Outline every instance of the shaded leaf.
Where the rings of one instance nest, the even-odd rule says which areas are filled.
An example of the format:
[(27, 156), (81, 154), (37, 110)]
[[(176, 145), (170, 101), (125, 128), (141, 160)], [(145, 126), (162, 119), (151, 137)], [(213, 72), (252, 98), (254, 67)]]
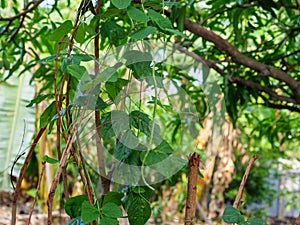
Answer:
[(124, 197), (124, 193), (120, 192), (110, 192), (104, 195), (103, 205), (104, 205), (110, 202), (110, 203), (114, 203), (120, 206), (122, 203), (122, 198)]
[(71, 31), (73, 27), (72, 22), (69, 20), (68, 20), (64, 22), (57, 28), (48, 36), (48, 39), (52, 41), (57, 41), (61, 40), (63, 36)]
[(53, 96), (50, 94), (39, 94), (39, 95), (32, 100), (31, 100), (29, 104), (26, 105), (26, 107), (30, 107), (34, 105), (32, 104), (37, 104), (41, 102), (50, 96)]
[(115, 99), (119, 94), (123, 87), (127, 85), (130, 82), (127, 80), (118, 78), (116, 82), (107, 82), (105, 83), (105, 87), (110, 99), (113, 101), (115, 101)]
[(72, 218), (79, 217), (81, 214), (81, 207), (83, 202), (88, 200), (87, 196), (85, 195), (80, 195), (78, 196), (72, 197), (66, 200), (65, 205), (64, 203), (64, 208), (67, 214)]
[(87, 71), (85, 67), (79, 65), (73, 64), (72, 65), (68, 65), (67, 68), (67, 72), (71, 74), (74, 77), (79, 80), (83, 77), (81, 76), (87, 75)]
[(78, 28), (75, 35), (75, 40), (79, 43), (83, 43), (85, 40), (85, 28), (86, 24), (85, 23), (81, 23), (78, 27)]
[(40, 126), (41, 128), (45, 127), (50, 123), (52, 119), (56, 114), (56, 105), (54, 100), (44, 111), (40, 117)]
[(244, 218), (237, 209), (231, 206), (227, 206), (224, 211), (222, 218), (224, 221), (224, 222), (232, 224), (233, 223), (241, 223), (239, 222), (244, 221)]

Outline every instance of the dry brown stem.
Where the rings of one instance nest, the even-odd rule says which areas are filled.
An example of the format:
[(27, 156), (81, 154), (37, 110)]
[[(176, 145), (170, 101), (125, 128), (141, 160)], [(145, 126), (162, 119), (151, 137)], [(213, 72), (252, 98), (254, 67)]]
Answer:
[(16, 223), (16, 219), (17, 205), (16, 205), (21, 189), (21, 184), (24, 177), (25, 173), (26, 170), (32, 155), (36, 146), (42, 135), (46, 129), (46, 127), (40, 129), (33, 142), (26, 157), (20, 172), (19, 176), (17, 180), (16, 187), (14, 191), (12, 205), (12, 214), (11, 225), (15, 225)]
[(255, 160), (259, 158), (259, 156), (254, 156), (249, 160), (248, 165), (245, 172), (239, 188), (238, 193), (234, 202), (233, 207), (238, 208), (239, 208), (240, 203), (242, 198), (243, 193), (247, 179), (250, 172), (250, 170), (252, 166), (255, 161)]
[(195, 153), (192, 153), (189, 158), (188, 169), (188, 184), (187, 197), (186, 206), (185, 221), (185, 225), (195, 225), (196, 202), (197, 183), (199, 166), (200, 162), (200, 158), (199, 154)]

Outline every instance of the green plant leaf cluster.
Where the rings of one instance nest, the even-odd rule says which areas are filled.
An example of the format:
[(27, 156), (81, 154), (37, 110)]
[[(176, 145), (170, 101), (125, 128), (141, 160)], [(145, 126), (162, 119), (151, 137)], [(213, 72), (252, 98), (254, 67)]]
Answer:
[(70, 198), (66, 200), (64, 207), (66, 212), (72, 219), (72, 220), (65, 224), (67, 224), (90, 223), (98, 220), (100, 224), (106, 224), (104, 225), (113, 224), (119, 224), (117, 218), (123, 217), (122, 211), (120, 205), (122, 204), (121, 200), (125, 194), (118, 192), (111, 192), (107, 194), (102, 196), (99, 202), (100, 202), (101, 207), (99, 208), (95, 206), (90, 204), (87, 200), (87, 195), (81, 195)]
[(246, 225), (266, 225), (266, 223), (262, 220), (255, 217), (246, 219), (245, 216), (241, 215), (241, 213), (235, 208), (231, 206), (227, 206), (224, 211), (222, 218), (224, 222), (231, 224)]

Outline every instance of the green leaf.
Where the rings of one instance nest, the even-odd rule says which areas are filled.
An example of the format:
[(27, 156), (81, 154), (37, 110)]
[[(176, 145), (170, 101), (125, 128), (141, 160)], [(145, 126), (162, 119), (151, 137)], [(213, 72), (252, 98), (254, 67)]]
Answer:
[(4, 9), (6, 8), (6, 0), (1, 0), (1, 8)]
[(155, 163), (155, 159), (153, 159), (153, 163), (154, 162), (150, 167), (151, 168), (154, 170), (155, 170), (167, 178), (169, 178), (180, 170), (186, 166), (188, 161), (181, 158), (180, 157), (171, 155), (172, 156), (169, 156), (162, 161), (157, 163)]
[(52, 119), (56, 114), (56, 105), (54, 100), (44, 111), (40, 117), (40, 127), (43, 128), (47, 126), (51, 121)]
[(130, 155), (131, 155), (134, 150), (129, 148), (121, 142), (118, 142), (116, 146), (116, 149), (114, 153), (114, 157), (118, 160), (123, 162), (127, 159), (128, 159)]
[(104, 205), (110, 202), (111, 203), (115, 203), (115, 204), (120, 206), (122, 203), (122, 198), (124, 197), (124, 193), (120, 192), (110, 192), (104, 195), (103, 205)]
[(173, 29), (166, 28), (165, 30), (171, 33), (182, 37), (186, 39), (188, 39), (188, 37), (183, 33), (177, 30)]
[(111, 0), (112, 4), (116, 7), (120, 9), (124, 9), (126, 8), (130, 5), (131, 1), (132, 0)]
[[(36, 62), (40, 64), (41, 64), (53, 61), (56, 59), (56, 54), (52, 54), (54, 55), (49, 56), (38, 61)], [(65, 55), (67, 55), (67, 53), (62, 53), (58, 54), (58, 57)]]
[(163, 152), (161, 153), (169, 154), (173, 153), (174, 150), (172, 148), (164, 139), (154, 150), (158, 152)]
[(88, 200), (87, 196), (85, 195), (80, 195), (78, 196), (72, 197), (66, 200), (65, 205), (64, 203), (64, 208), (67, 214), (72, 218), (79, 217), (81, 214), (81, 207), (83, 202)]
[(145, 38), (149, 36), (148, 35), (155, 33), (157, 29), (155, 27), (149, 26), (145, 28), (142, 28), (128, 35), (133, 39), (140, 40)]
[[(25, 158), (25, 154), (21, 157), (21, 155), (26, 148), (25, 146), (30, 146), (32, 143), (32, 138), (36, 131), (35, 125), (36, 115), (35, 108), (27, 108), (25, 107), (30, 101), (34, 97), (35, 89), (34, 85), (28, 85), (31, 75), (27, 73), (20, 76), (14, 76), (10, 78), (8, 82), (4, 81), (0, 82), (0, 128), (1, 132), (0, 139), (0, 172), (0, 190), (13, 191), (10, 183), (12, 175), (18, 177), (20, 169), (23, 164)], [(11, 175), (10, 169), (16, 159), (18, 160)]]
[(119, 221), (115, 218), (113, 218), (103, 217), (100, 221), (99, 225), (119, 225)]
[(136, 194), (131, 192), (130, 194), (129, 192), (128, 199), (126, 205), (126, 211), (128, 215), (129, 222), (130, 224), (139, 225), (143, 225), (147, 222), (151, 215), (151, 209), (149, 201), (146, 200), (145, 197), (140, 194)]
[[(66, 108), (64, 108), (60, 110), (60, 115), (61, 117), (65, 116), (67, 111)], [(51, 121), (49, 122), (51, 122), (58, 119), (58, 114), (55, 114), (51, 119)]]
[(62, 37), (71, 31), (73, 27), (72, 22), (69, 20), (68, 20), (64, 22), (49, 35), (48, 39), (52, 41), (58, 41), (62, 39)]
[(122, 136), (120, 140), (119, 140), (122, 144), (131, 149), (134, 149), (139, 146), (139, 140), (137, 136), (130, 130), (127, 130)]
[(53, 96), (50, 94), (39, 94), (39, 95), (32, 100), (31, 100), (29, 104), (26, 105), (26, 107), (30, 107), (34, 105), (32, 104), (37, 104), (41, 102), (45, 99), (49, 97), (49, 96)]
[(232, 224), (235, 223), (239, 223), (245, 220), (244, 219), (244, 218), (237, 209), (231, 206), (227, 206), (224, 211), (222, 218), (224, 221), (224, 222)]
[(85, 28), (86, 24), (85, 23), (81, 23), (78, 27), (78, 28), (75, 35), (75, 40), (79, 43), (83, 43), (85, 40)]
[(129, 127), (129, 120), (128, 116), (125, 112), (117, 110), (116, 110), (111, 111), (111, 112), (103, 114), (101, 120), (101, 126), (100, 131), (103, 138), (108, 138), (108, 139), (114, 136), (120, 132), (128, 129)]
[(83, 54), (73, 54), (72, 57), (73, 64), (77, 64), (79, 65), (81, 61), (86, 62), (93, 60), (94, 60), (94, 56), (93, 55)]
[(130, 82), (127, 80), (118, 78), (116, 82), (107, 82), (105, 83), (105, 87), (110, 99), (113, 101), (115, 101), (115, 99), (119, 94), (123, 87), (127, 85)]
[(148, 14), (153, 22), (161, 29), (164, 30), (169, 29), (173, 29), (173, 27), (171, 21), (167, 18), (166, 18), (159, 13), (151, 9), (150, 9), (148, 13)]
[(131, 6), (132, 7), (129, 7), (127, 11), (127, 15), (133, 20), (135, 20), (135, 21), (144, 23), (149, 21), (149, 17), (142, 11), (136, 8)]
[[(159, 163), (160, 162), (164, 160), (168, 157), (168, 155), (164, 153), (158, 152), (151, 150), (150, 150), (148, 154), (146, 159), (145, 160), (145, 165), (148, 166)], [(146, 152), (142, 152), (141, 156), (141, 160), (144, 161), (144, 157), (146, 156)]]
[(74, 77), (79, 80), (80, 80), (82, 76), (87, 75), (88, 73), (85, 67), (83, 66), (78, 65), (74, 64), (70, 65), (68, 65), (67, 68), (67, 72), (71, 74)]
[(241, 44), (243, 41), (241, 34), (242, 33), (240, 28), (239, 27), (239, 23), (244, 22), (241, 19), (242, 10), (236, 9), (233, 14), (232, 16), (233, 22), (233, 28), (235, 36), (236, 41), (240, 42)]
[(81, 217), (83, 222), (85, 223), (89, 223), (99, 218), (100, 217), (100, 213), (97, 208), (92, 205), (87, 201), (85, 201), (82, 203), (81, 210)]
[(46, 155), (45, 154), (42, 158), (42, 160), (46, 162), (51, 164), (55, 164), (59, 163), (59, 160), (52, 158)]
[(111, 218), (103, 217), (100, 221), (99, 225), (119, 225), (119, 223), (118, 219), (114, 218)]
[[(133, 76), (137, 79), (141, 79), (148, 78), (152, 76), (153, 71), (151, 67), (151, 62), (149, 61), (144, 61), (142, 62), (138, 62), (133, 64), (128, 67), (133, 70)], [(147, 82), (148, 84), (150, 83), (148, 82)]]
[(129, 127), (129, 118), (127, 113), (123, 111), (117, 110), (113, 110), (112, 112), (111, 110), (111, 115), (112, 127), (114, 131), (116, 134), (120, 133), (120, 132), (128, 129)]
[[(173, 153), (173, 150), (169, 144), (164, 140), (154, 149), (149, 151), (148, 154), (147, 158), (145, 160), (145, 165), (152, 165), (160, 162), (164, 160), (169, 157), (170, 154)], [(170, 171), (169, 169), (170, 167), (168, 166), (172, 166), (172, 168), (176, 168), (175, 167), (171, 165), (166, 161), (166, 163), (161, 166), (163, 166), (165, 165), (169, 168), (164, 169), (164, 170)], [(142, 161), (146, 155), (146, 152), (142, 152), (140, 156)], [(176, 162), (179, 165), (183, 165), (182, 163), (178, 163), (177, 159)], [(159, 170), (160, 172), (162, 168), (160, 166), (160, 170)], [(185, 162), (184, 163), (185, 165)]]
[(251, 225), (267, 225), (267, 223), (266, 223), (262, 220), (258, 218), (254, 217), (255, 218), (249, 218), (248, 221), (250, 224)]
[(140, 62), (150, 62), (148, 63), (152, 62), (153, 58), (151, 54), (152, 53), (146, 52), (142, 52), (137, 50), (133, 50), (131, 51), (127, 51), (123, 56), (126, 60), (126, 65), (129, 65)]
[[(136, 128), (138, 129), (149, 137), (153, 136), (152, 137), (155, 144), (160, 144), (162, 140), (160, 133), (160, 127), (156, 124), (154, 124), (154, 130), (152, 127), (153, 126), (153, 122), (149, 117), (148, 115), (140, 111), (135, 110), (130, 113), (130, 124)], [(153, 135), (152, 133), (152, 129), (153, 129)]]
[[(107, 38), (109, 42), (114, 43), (114, 44), (119, 42), (120, 40), (121, 39), (127, 35), (127, 34), (124, 29), (124, 28), (119, 25), (116, 22), (109, 20), (103, 23), (102, 22), (102, 26), (100, 32), (102, 36), (103, 40)], [(100, 43), (102, 43), (103, 41)]]
[(110, 67), (99, 73), (97, 77), (89, 82), (83, 85), (82, 84), (81, 90), (84, 91), (94, 87), (98, 85), (103, 82), (108, 81), (117, 71), (117, 69), (113, 67)]
[(105, 103), (103, 99), (98, 96), (97, 95), (97, 99), (96, 103), (94, 111), (95, 109), (95, 111), (99, 111), (103, 110), (108, 107), (108, 104), (106, 102)]
[(82, 221), (81, 217), (77, 217), (73, 219), (64, 224), (65, 225), (82, 225), (83, 224)]
[(101, 209), (102, 212), (104, 216), (111, 218), (118, 218), (123, 216), (122, 211), (118, 205), (114, 203), (110, 203), (111, 202), (104, 204), (104, 205)]

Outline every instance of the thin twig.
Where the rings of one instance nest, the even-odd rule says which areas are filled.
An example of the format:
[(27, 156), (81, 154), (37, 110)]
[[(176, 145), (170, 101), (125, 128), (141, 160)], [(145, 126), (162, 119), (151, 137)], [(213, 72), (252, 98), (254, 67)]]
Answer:
[[(102, 139), (100, 131), (100, 127), (101, 123), (100, 118), (100, 113), (99, 111), (95, 111), (95, 118), (96, 140), (96, 144), (98, 156), (98, 164), (103, 190), (103, 194), (105, 194), (109, 192), (110, 186), (110, 182), (106, 175), (105, 166), (103, 155), (103, 150)], [(99, 23), (98, 23), (95, 29), (95, 33), (96, 33), (94, 41), (94, 52), (96, 60), (95, 60), (94, 64), (94, 68), (95, 76), (98, 76), (100, 70), (99, 65), (99, 50), (100, 30)], [(102, 1), (98, 0), (96, 8), (96, 14), (99, 15), (101, 11), (101, 7)]]
[(86, 187), (86, 191), (90, 204), (93, 204), (92, 194), (92, 190), (88, 173), (86, 167), (85, 161), (82, 153), (82, 147), (81, 149), (80, 139), (78, 133), (76, 135), (76, 139), (78, 147), (78, 152), (81, 162), (84, 173)]
[(229, 11), (233, 10), (237, 8), (247, 8), (255, 6), (259, 5), (258, 4), (254, 4), (250, 3), (251, 4), (246, 4), (240, 5), (242, 4), (237, 4), (229, 8), (227, 8), (218, 12), (211, 14), (199, 22), (200, 26), (201, 25), (207, 21), (207, 20), (212, 18), (220, 14), (222, 14)]
[(45, 165), (46, 163), (44, 160), (42, 163), (42, 168), (39, 178), (38, 183), (36, 189), (35, 195), (30, 211), (28, 220), (27, 225), (30, 225), (31, 218), (33, 213), (34, 208), (38, 195), (38, 194), (40, 187), (41, 182), (44, 174), (45, 169)]
[(270, 99), (271, 100), (276, 101), (281, 103), (279, 104), (272, 104), (269, 102), (267, 102), (269, 107), (277, 109), (279, 108), (282, 109), (288, 109), (292, 111), (299, 112), (300, 110), (299, 108), (291, 106), (288, 105), (288, 103), (296, 104), (297, 102), (294, 98), (281, 95), (279, 95), (269, 87), (265, 87), (258, 83), (238, 77), (235, 77), (227, 75), (215, 62), (212, 62), (198, 55), (193, 52), (188, 51), (186, 48), (181, 47), (181, 46), (177, 44), (173, 46), (178, 50), (200, 62), (204, 63), (204, 65), (208, 66), (208, 67), (213, 69), (217, 72), (222, 76), (227, 76), (229, 81), (232, 83), (235, 83), (258, 91), (261, 93), (265, 93), (269, 95)]
[[(22, 16), (26, 16), (26, 14), (32, 11), (36, 8), (37, 8), (39, 4), (43, 1), (45, 0), (37, 0), (39, 1), (35, 1), (29, 2), (24, 11), (12, 17), (0, 17), (0, 21), (13, 21), (13, 20), (21, 18)], [(33, 4), (33, 5), (30, 9), (29, 6), (31, 5)]]
[(196, 205), (197, 209), (199, 212), (201, 216), (204, 220), (206, 225), (210, 225), (212, 224), (211, 222), (207, 217), (203, 208), (198, 201), (196, 201)]
[(233, 207), (238, 208), (239, 208), (240, 203), (242, 198), (243, 193), (247, 179), (250, 172), (250, 170), (252, 166), (256, 159), (260, 158), (259, 157), (258, 155), (254, 156), (253, 156), (248, 163), (248, 165), (245, 172), (239, 188), (238, 193), (236, 197), (234, 202)]

